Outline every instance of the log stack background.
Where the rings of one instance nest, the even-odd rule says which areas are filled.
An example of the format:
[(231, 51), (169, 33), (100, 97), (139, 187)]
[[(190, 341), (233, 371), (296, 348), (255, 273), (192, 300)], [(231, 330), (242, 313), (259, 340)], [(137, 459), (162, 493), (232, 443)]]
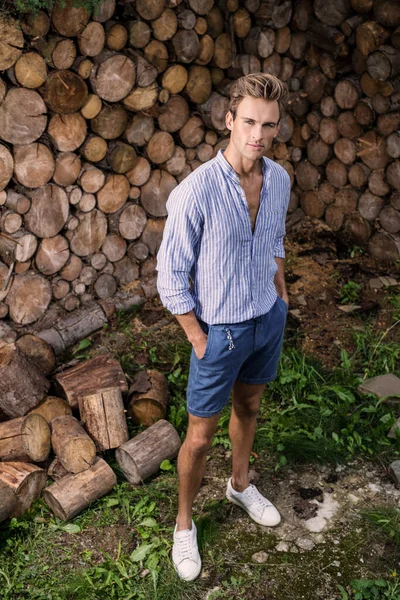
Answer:
[(69, 4), (55, 6), (52, 15), (40, 10), (36, 18), (26, 14), (19, 23), (0, 15), (0, 302), (0, 318), (8, 317), (16, 324), (29, 325), (42, 317), (53, 302), (70, 312), (95, 300), (105, 307), (119, 294), (119, 305), (129, 302), (130, 295), (148, 299), (155, 295), (155, 256), (162, 238), (168, 193), (191, 172), (228, 144), (228, 134), (224, 122), (230, 86), (237, 77), (256, 71), (270, 72), (284, 80), (289, 88), (288, 112), (269, 156), (284, 166), (293, 183), (289, 222), (296, 223), (305, 216), (323, 220), (347, 245), (365, 247), (378, 260), (392, 263), (400, 258), (400, 3), (396, 0), (165, 0), (105, 1), (93, 15)]

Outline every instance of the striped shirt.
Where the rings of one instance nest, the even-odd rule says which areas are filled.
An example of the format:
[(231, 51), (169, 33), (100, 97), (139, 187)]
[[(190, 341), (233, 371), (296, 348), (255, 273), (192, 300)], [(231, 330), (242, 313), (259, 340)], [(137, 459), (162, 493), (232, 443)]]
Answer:
[(208, 324), (238, 323), (268, 313), (276, 300), (277, 294), (273, 279), (278, 268), (274, 257), (284, 258), (285, 219), (290, 197), (290, 177), (284, 168), (268, 158), (263, 158), (263, 182), (260, 195), (260, 203), (253, 234), (248, 204), (238, 176), (220, 150), (215, 158), (200, 166), (177, 186), (171, 193), (167, 202), (167, 219), (160, 248), (157, 257), (157, 287), (163, 304), (172, 314), (185, 314), (193, 309), (197, 317)]

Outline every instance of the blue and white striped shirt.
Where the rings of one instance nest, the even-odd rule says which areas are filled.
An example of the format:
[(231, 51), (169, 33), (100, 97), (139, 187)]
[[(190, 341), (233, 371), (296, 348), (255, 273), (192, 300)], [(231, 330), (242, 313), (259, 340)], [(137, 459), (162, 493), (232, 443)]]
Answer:
[(248, 204), (237, 174), (219, 150), (215, 158), (200, 166), (177, 186), (171, 193), (167, 202), (168, 215), (157, 259), (158, 280), (157, 285), (162, 303), (172, 314), (184, 314), (194, 309), (196, 317), (209, 324), (237, 323), (268, 313), (276, 300), (277, 294), (274, 282), (277, 265), (274, 257), (285, 257), (283, 242), (285, 232), (285, 219), (290, 197), (290, 177), (284, 168), (268, 158), (263, 159), (263, 183), (260, 196), (260, 205), (253, 234)]

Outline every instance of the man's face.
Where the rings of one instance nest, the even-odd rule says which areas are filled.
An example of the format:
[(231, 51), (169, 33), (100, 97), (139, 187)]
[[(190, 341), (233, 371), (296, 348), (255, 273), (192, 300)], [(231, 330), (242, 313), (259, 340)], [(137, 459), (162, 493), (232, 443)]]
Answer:
[(279, 107), (277, 101), (269, 101), (262, 98), (256, 98), (245, 96), (238, 106), (235, 120), (233, 120), (232, 114), (228, 112), (226, 118), (226, 127), (231, 130), (231, 142), (242, 157), (253, 161), (261, 158), (271, 146), (274, 137), (278, 134), (280, 126), (278, 123), (279, 119)]

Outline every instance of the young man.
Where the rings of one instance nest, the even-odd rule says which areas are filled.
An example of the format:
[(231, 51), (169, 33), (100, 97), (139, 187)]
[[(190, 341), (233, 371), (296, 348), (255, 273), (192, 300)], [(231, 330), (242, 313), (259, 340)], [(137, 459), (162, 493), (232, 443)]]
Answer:
[(232, 389), (232, 409), (228, 431), (232, 444), (232, 476), (227, 483), (227, 499), (243, 508), (255, 522), (271, 527), (280, 523), (279, 511), (248, 482), (249, 457), (255, 434), (257, 415), (265, 385), (276, 376), (288, 306), (284, 275), (284, 250), (285, 220), (290, 194), (290, 177), (283, 168), (264, 156), (279, 131), (286, 91), (284, 84), (273, 75), (258, 73), (240, 78), (233, 86), (225, 125), (231, 132), (229, 145), (214, 158), (198, 168), (174, 189), (167, 202), (168, 217), (158, 257), (158, 289), (163, 305), (173, 313), (193, 346), (187, 391), (188, 431), (178, 457), (179, 491), (179, 508), (174, 535), (173, 563), (181, 578), (192, 581), (200, 574), (201, 562), (197, 546), (196, 528), (192, 520), (192, 506), (204, 473), (206, 456), (212, 441), (221, 411), (226, 404)]

